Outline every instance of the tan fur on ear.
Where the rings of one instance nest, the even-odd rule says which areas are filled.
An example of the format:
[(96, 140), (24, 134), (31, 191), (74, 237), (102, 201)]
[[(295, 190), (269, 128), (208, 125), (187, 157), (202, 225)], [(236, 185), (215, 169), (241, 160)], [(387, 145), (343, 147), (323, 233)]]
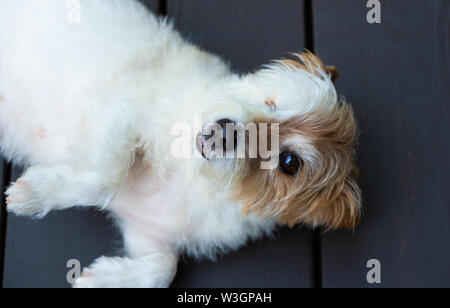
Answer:
[(263, 217), (276, 216), (284, 224), (291, 226), (299, 223), (313, 227), (323, 226), (327, 229), (347, 228), (352, 229), (359, 223), (361, 214), (361, 193), (356, 181), (358, 172), (354, 162), (355, 150), (354, 146), (357, 138), (357, 124), (351, 107), (344, 102), (340, 102), (333, 110), (323, 113), (308, 113), (280, 123), (280, 144), (297, 136), (302, 136), (315, 150), (309, 154), (315, 158), (304, 157), (304, 163), (296, 177), (286, 176), (279, 168), (274, 170), (261, 170), (259, 159), (247, 160), (240, 168), (244, 174), (239, 182), (235, 182), (235, 199), (244, 202), (242, 210), (245, 215), (252, 213)]
[(334, 84), (339, 76), (339, 70), (334, 66), (325, 66), (321, 60), (315, 55), (311, 51), (307, 51), (304, 53), (292, 53), (291, 55), (299, 59), (300, 61), (289, 59), (285, 59), (277, 61), (278, 62), (284, 64), (303, 70), (307, 71), (320, 77), (317, 70), (320, 69), (322, 70), (330, 76)]
[[(322, 196), (317, 197), (313, 202), (308, 210), (300, 214), (304, 223), (312, 227), (324, 226), (327, 230), (346, 229), (351, 230), (361, 223), (361, 194), (355, 178), (349, 177), (345, 182), (343, 187), (333, 189), (332, 195), (330, 196), (326, 193)], [(281, 222), (291, 227), (298, 223), (298, 215), (291, 215), (288, 214), (279, 218)]]
[(326, 66), (325, 71), (327, 74), (331, 76), (331, 79), (334, 84), (340, 76), (340, 73), (337, 67), (333, 66)]

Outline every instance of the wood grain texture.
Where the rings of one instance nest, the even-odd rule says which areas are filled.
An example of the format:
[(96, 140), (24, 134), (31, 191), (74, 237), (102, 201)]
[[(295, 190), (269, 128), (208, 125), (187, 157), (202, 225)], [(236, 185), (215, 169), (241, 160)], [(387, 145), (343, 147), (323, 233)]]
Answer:
[[(72, 209), (70, 210), (50, 213), (47, 217), (40, 221), (26, 219), (12, 215), (8, 215), (5, 262), (5, 268), (3, 280), (3, 286), (8, 288), (17, 287), (70, 287), (65, 278), (69, 269), (65, 267), (69, 259), (78, 259), (82, 266), (87, 266), (98, 257), (105, 255), (115, 256), (121, 254), (122, 243), (119, 234), (115, 229), (111, 220), (107, 218), (105, 214), (93, 209)], [(157, 13), (159, 0), (141, 0), (147, 7)], [(15, 168), (12, 176), (15, 180), (21, 173), (21, 169)]]
[(396, 0), (382, 1), (382, 23), (371, 25), (366, 22), (367, 1), (353, 0), (339, 1), (315, 0), (314, 5), (314, 22), (316, 50), (327, 62), (338, 66), (342, 76), (337, 85), (340, 91), (354, 105), (361, 127), (360, 150), (361, 181), (365, 204), (365, 218), (362, 224), (353, 234), (341, 232), (327, 234), (322, 238), (323, 266), (323, 286), (328, 287), (369, 287), (366, 281), (368, 259), (380, 259), (382, 266), (382, 287), (450, 287), (450, 165), (448, 161), (450, 154), (450, 64), (449, 33), (450, 1)]
[[(52, 212), (42, 220), (32, 220), (8, 214), (4, 278), (3, 287), (12, 288), (18, 287), (23, 288), (71, 287), (65, 279), (69, 268), (65, 268), (68, 260), (75, 259), (79, 260), (82, 266), (88, 266), (97, 258), (103, 255), (115, 256), (121, 252), (121, 240), (112, 223), (104, 214), (93, 209), (72, 209), (65, 211)], [(19, 168), (14, 168), (12, 177), (15, 181), (22, 173)]]
[(191, 0), (187, 1), (179, 0), (168, 0), (168, 11), (169, 17), (176, 21), (177, 27), (187, 39), (211, 52), (219, 55), (231, 63), (233, 68), (241, 72), (246, 72), (255, 69), (271, 60), (286, 56), (288, 52), (299, 51), (304, 48), (303, 5), (303, 0), (252, 0), (238, 1), (216, 0)]
[(283, 229), (272, 239), (262, 239), (235, 252), (226, 255), (214, 262), (205, 261), (197, 262), (185, 258), (180, 264), (172, 287), (191, 288), (277, 288), (285, 287), (289, 288), (296, 287), (308, 288), (313, 286), (314, 281), (313, 277), (312, 250), (311, 233), (304, 230), (291, 230)]
[[(303, 28), (303, 1), (298, 0), (248, 0), (244, 1), (212, 0), (205, 1), (201, 0), (168, 0), (168, 13), (185, 37), (209, 51), (220, 55), (229, 61), (236, 71), (245, 72), (255, 69), (273, 59), (286, 56), (286, 52), (302, 50), (304, 37)], [(249, 244), (249, 247), (219, 259), (217, 263), (203, 262), (196, 264), (189, 260), (181, 264), (174, 286), (179, 287), (309, 287), (313, 285), (312, 235), (310, 231), (304, 230), (281, 230), (277, 240), (264, 240)]]
[[(3, 224), (4, 210), (4, 204), (5, 202), (3, 193), (5, 185), (6, 185), (5, 180), (6, 180), (5, 177), (6, 168), (5, 163), (0, 153), (0, 193), (1, 191), (0, 200), (0, 206), (2, 207), (0, 210), (0, 232), (2, 232), (3, 228), (2, 222)], [(4, 248), (0, 246), (0, 254), (2, 250)], [(2, 236), (1, 233), (0, 236)]]
[(160, 0), (137, 0), (140, 2), (145, 5), (148, 9), (155, 13), (159, 13)]
[(6, 209), (4, 191), (8, 181), (8, 174), (7, 170), (8, 168), (3, 158), (0, 153), (0, 288), (3, 282), (1, 278), (3, 277), (4, 263), (4, 243), (6, 235)]

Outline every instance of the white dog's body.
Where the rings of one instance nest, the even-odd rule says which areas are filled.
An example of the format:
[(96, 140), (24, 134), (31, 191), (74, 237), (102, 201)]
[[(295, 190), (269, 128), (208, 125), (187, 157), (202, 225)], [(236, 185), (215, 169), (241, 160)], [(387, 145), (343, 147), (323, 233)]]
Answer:
[[(21, 215), (42, 217), (51, 210), (79, 206), (99, 206), (108, 210), (116, 217), (123, 234), (128, 258), (101, 258), (76, 282), (79, 287), (129, 286), (147, 287), (168, 286), (175, 273), (178, 254), (183, 251), (198, 257), (214, 257), (215, 252), (238, 248), (248, 240), (271, 232), (278, 223), (277, 216), (263, 218), (255, 214), (243, 215), (240, 201), (231, 201), (227, 183), (233, 175), (215, 180), (216, 171), (203, 159), (175, 159), (170, 155), (175, 137), (171, 133), (176, 123), (193, 123), (196, 116), (202, 116), (204, 122), (217, 120), (224, 116), (245, 122), (256, 117), (274, 118), (281, 121), (317, 109), (326, 109), (330, 100), (336, 104), (336, 94), (329, 77), (318, 78), (307, 72), (288, 74), (286, 67), (277, 67), (285, 73), (282, 79), (266, 73), (241, 77), (233, 74), (221, 60), (185, 42), (166, 22), (158, 20), (138, 3), (130, 0), (81, 1), (81, 19), (79, 24), (67, 23), (68, 9), (63, 1), (3, 0), (0, 5), (0, 145), (6, 157), (30, 167), (19, 181), (8, 190), (8, 210)], [(265, 106), (262, 102), (275, 95), (278, 101), (277, 111)], [(306, 90), (299, 96), (298, 86)], [(277, 87), (284, 90), (278, 94)]]

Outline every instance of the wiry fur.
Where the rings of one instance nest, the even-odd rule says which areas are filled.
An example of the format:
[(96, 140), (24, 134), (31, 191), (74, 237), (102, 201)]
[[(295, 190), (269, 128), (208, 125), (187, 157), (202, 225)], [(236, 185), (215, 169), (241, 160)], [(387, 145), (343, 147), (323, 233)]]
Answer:
[[(355, 181), (354, 146), (356, 139), (356, 124), (350, 106), (339, 101), (328, 70), (313, 54), (300, 55), (300, 60), (275, 62), (259, 72), (242, 76), (234, 75), (222, 60), (199, 49), (183, 40), (165, 20), (159, 20), (135, 0), (81, 0), (81, 24), (66, 23), (67, 9), (63, 0), (3, 0), (0, 4), (0, 146), (5, 156), (28, 167), (22, 178), (10, 187), (7, 193), (8, 210), (19, 215), (42, 217), (50, 211), (75, 206), (98, 206), (112, 213), (122, 230), (128, 258), (102, 258), (93, 264), (76, 283), (76, 287), (153, 287), (168, 286), (175, 274), (178, 255), (183, 252), (198, 257), (214, 258), (217, 253), (240, 247), (248, 240), (270, 233), (277, 225), (301, 223), (313, 226), (352, 228), (358, 222), (360, 210), (360, 191)], [(287, 177), (278, 170), (264, 171), (256, 168), (258, 160), (176, 159), (169, 154), (175, 137), (170, 133), (175, 124), (182, 122), (191, 123), (196, 115), (201, 115), (206, 123), (229, 118), (241, 123), (256, 121), (280, 123), (281, 147), (295, 151), (305, 163), (297, 177)]]

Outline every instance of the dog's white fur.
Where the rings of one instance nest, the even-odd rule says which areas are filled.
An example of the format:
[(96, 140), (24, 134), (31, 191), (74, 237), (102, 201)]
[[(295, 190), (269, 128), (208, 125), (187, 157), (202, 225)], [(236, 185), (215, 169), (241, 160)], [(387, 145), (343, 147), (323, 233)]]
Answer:
[[(175, 276), (178, 254), (185, 252), (196, 257), (214, 257), (216, 253), (238, 248), (248, 241), (270, 233), (279, 223), (277, 217), (262, 218), (254, 214), (242, 215), (240, 201), (230, 201), (227, 180), (221, 181), (226, 166), (201, 159), (174, 159), (170, 154), (174, 138), (170, 131), (176, 123), (192, 121), (199, 114), (205, 122), (228, 118), (244, 123), (257, 117), (285, 120), (314, 110), (330, 108), (337, 103), (337, 96), (330, 78), (318, 68), (319, 76), (278, 63), (256, 73), (243, 76), (234, 75), (222, 60), (199, 49), (183, 40), (165, 20), (159, 20), (135, 0), (81, 0), (81, 24), (68, 24), (65, 0), (1, 0), (0, 8), (0, 143), (3, 153), (10, 159), (29, 167), (21, 179), (8, 189), (8, 210), (19, 215), (42, 217), (50, 211), (75, 206), (98, 206), (113, 213), (122, 231), (128, 258), (99, 258), (76, 282), (76, 287), (167, 287)], [(277, 99), (276, 111), (263, 103), (268, 97)]]

